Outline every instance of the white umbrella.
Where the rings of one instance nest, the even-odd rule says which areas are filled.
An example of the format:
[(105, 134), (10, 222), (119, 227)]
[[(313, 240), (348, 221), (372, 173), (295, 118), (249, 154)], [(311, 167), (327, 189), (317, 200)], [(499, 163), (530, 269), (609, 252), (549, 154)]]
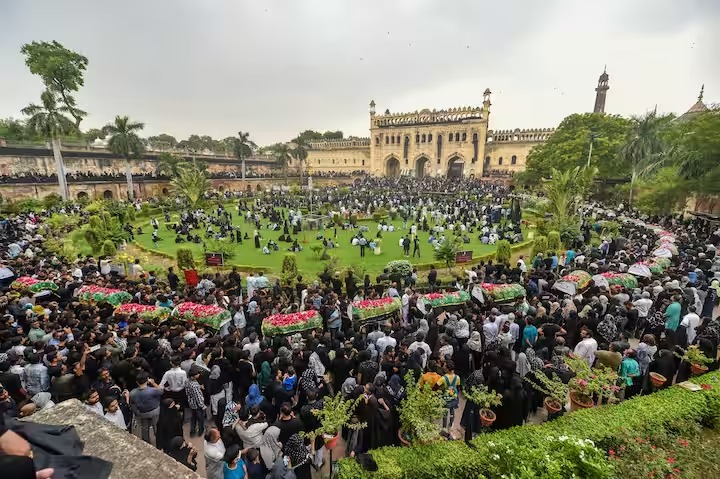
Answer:
[(571, 295), (575, 295), (577, 289), (577, 285), (575, 283), (567, 281), (558, 281), (554, 284), (553, 288), (561, 292)]
[(663, 258), (672, 258), (672, 253), (669, 249), (662, 247), (653, 251), (653, 256)]
[(649, 278), (652, 277), (652, 273), (647, 265), (637, 263), (630, 266), (628, 270), (629, 273), (640, 277), (645, 277)]
[(592, 279), (595, 285), (596, 286), (600, 288), (605, 288), (609, 289), (609, 283), (605, 277), (601, 275), (593, 275)]

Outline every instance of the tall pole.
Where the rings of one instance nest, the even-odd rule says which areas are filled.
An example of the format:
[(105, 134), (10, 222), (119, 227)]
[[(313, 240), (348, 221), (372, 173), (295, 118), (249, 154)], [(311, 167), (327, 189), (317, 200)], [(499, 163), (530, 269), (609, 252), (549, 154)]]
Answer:
[(592, 153), (594, 140), (594, 136), (591, 135), (590, 140), (590, 145), (588, 157), (587, 162), (587, 167), (589, 167), (591, 162)]

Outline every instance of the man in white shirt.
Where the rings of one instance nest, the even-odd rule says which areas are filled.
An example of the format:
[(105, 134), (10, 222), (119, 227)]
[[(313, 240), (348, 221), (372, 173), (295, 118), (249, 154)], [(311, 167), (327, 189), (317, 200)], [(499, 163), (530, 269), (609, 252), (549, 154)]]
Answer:
[(681, 325), (685, 327), (687, 336), (688, 344), (692, 344), (697, 334), (696, 329), (700, 324), (701, 321), (699, 315), (696, 314), (696, 309), (695, 305), (688, 306), (688, 313), (682, 318)]
[(260, 347), (258, 339), (257, 334), (253, 332), (249, 335), (248, 340), (249, 338), (249, 343), (243, 346), (243, 350), (246, 350), (250, 352), (250, 362), (254, 359), (255, 354), (260, 351)]
[(380, 355), (384, 354), (387, 347), (390, 346), (394, 348), (396, 347), (397, 343), (396, 339), (392, 337), (387, 335), (385, 331), (383, 331), (382, 336), (377, 339), (375, 343), (376, 345), (376, 349)]
[(634, 301), (633, 304), (637, 310), (640, 319), (644, 319), (648, 317), (649, 311), (653, 304), (653, 302), (650, 298), (650, 293), (646, 291), (642, 293), (642, 297)]
[(173, 399), (178, 400), (178, 395), (184, 392), (187, 381), (187, 373), (180, 367), (181, 361), (180, 357), (173, 357), (171, 360), (171, 369), (164, 373), (160, 382), (160, 387), (170, 392)]
[(487, 322), (483, 325), (482, 329), (485, 336), (485, 344), (489, 344), (492, 341), (498, 337), (499, 331), (498, 325), (496, 319), (494, 315), (490, 315)]
[(581, 329), (580, 334), (582, 339), (576, 346), (574, 350), (575, 356), (583, 358), (587, 363), (591, 368), (595, 360), (595, 354), (598, 348), (598, 343), (592, 336), (592, 332), (587, 329)]
[(523, 276), (526, 274), (527, 270), (527, 266), (525, 262), (524, 261), (523, 256), (520, 256), (517, 262), (517, 265), (521, 272)]
[(206, 466), (206, 475), (207, 479), (223, 479), (223, 459), (226, 449), (222, 440), (220, 432), (215, 428), (209, 428), (204, 435), (204, 454)]
[(425, 367), (428, 359), (432, 353), (432, 351), (427, 343), (424, 342), (425, 334), (419, 331), (416, 335), (416, 341), (411, 344), (408, 348), (408, 352), (412, 353), (419, 348), (425, 350), (425, 355), (423, 358), (423, 362), (422, 367)]
[(114, 424), (121, 429), (126, 430), (128, 426), (125, 419), (123, 412), (119, 409), (119, 405), (117, 399), (111, 398), (106, 398), (106, 408), (107, 412), (105, 412), (104, 417), (109, 421)]

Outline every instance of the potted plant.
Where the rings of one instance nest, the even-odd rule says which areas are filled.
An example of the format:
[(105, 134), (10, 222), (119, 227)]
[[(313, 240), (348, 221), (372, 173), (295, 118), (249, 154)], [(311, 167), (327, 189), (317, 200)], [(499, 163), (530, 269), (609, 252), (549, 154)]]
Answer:
[(480, 416), (481, 424), (485, 427), (491, 426), (497, 418), (495, 413), (490, 408), (502, 405), (502, 395), (489, 390), (486, 385), (478, 387), (473, 387), (469, 390), (465, 392), (466, 399), (480, 407)]
[(353, 429), (361, 429), (367, 426), (367, 424), (352, 421), (355, 410), (362, 397), (362, 396), (354, 400), (345, 400), (339, 392), (334, 396), (329, 396), (324, 399), (322, 409), (313, 409), (311, 413), (318, 418), (320, 423), (320, 427), (313, 431), (304, 434), (305, 437), (310, 437), (313, 441), (316, 436), (322, 435), (326, 449), (333, 449), (337, 442), (340, 432), (344, 426)]
[(569, 368), (575, 373), (575, 377), (570, 380), (568, 384), (569, 388), (569, 395), (571, 411), (583, 408), (590, 408), (594, 406), (592, 385), (590, 381), (591, 369), (583, 359), (579, 358), (567, 357), (565, 361)]
[(569, 394), (569, 386), (563, 382), (557, 374), (553, 373), (552, 377), (548, 377), (545, 373), (540, 372), (535, 374), (533, 380), (528, 376), (522, 378), (527, 382), (535, 389), (539, 391), (545, 395), (544, 404), (545, 408), (549, 414), (555, 414), (563, 410)]
[(414, 442), (425, 443), (439, 439), (441, 435), (441, 429), (437, 421), (445, 415), (446, 405), (444, 399), (439, 391), (433, 391), (429, 384), (424, 384), (422, 388), (417, 386), (413, 373), (409, 372), (405, 375), (406, 391), (406, 398), (400, 402), (399, 413), (401, 427), (398, 432), (398, 437), (402, 444), (407, 446)]
[(684, 350), (682, 356), (675, 352), (675, 355), (679, 357), (684, 361), (690, 364), (691, 372), (695, 375), (704, 374), (708, 369), (707, 364), (713, 363), (713, 360), (709, 358), (700, 350), (698, 346), (694, 345)]
[(667, 378), (664, 376), (658, 373), (654, 372), (650, 372), (649, 375), (652, 385), (657, 388), (661, 388), (667, 382)]

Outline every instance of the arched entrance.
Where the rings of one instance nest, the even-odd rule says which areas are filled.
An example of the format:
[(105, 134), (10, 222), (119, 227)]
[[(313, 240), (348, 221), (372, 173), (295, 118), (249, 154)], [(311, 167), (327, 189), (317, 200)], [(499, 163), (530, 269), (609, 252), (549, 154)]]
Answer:
[(110, 190), (105, 190), (103, 194), (103, 198), (107, 200), (111, 200), (113, 197), (113, 192)]
[(77, 199), (80, 200), (84, 200), (88, 199), (88, 193), (84, 191), (82, 191), (77, 194)]
[(400, 176), (400, 161), (394, 157), (390, 157), (386, 162), (386, 171), (385, 173), (387, 177), (395, 178)]
[(428, 176), (429, 170), (430, 159), (424, 156), (422, 156), (416, 160), (415, 169), (415, 174), (416, 178), (423, 178)]
[(262, 185), (258, 184), (257, 183), (256, 190), (256, 191), (260, 192), (264, 190), (263, 189)]
[(449, 160), (448, 164), (447, 175), (448, 178), (462, 178), (463, 176), (464, 164), (464, 160), (458, 157), (454, 157)]
[(165, 188), (162, 188), (162, 193), (167, 196), (169, 193), (169, 191), (167, 187), (163, 187)]

